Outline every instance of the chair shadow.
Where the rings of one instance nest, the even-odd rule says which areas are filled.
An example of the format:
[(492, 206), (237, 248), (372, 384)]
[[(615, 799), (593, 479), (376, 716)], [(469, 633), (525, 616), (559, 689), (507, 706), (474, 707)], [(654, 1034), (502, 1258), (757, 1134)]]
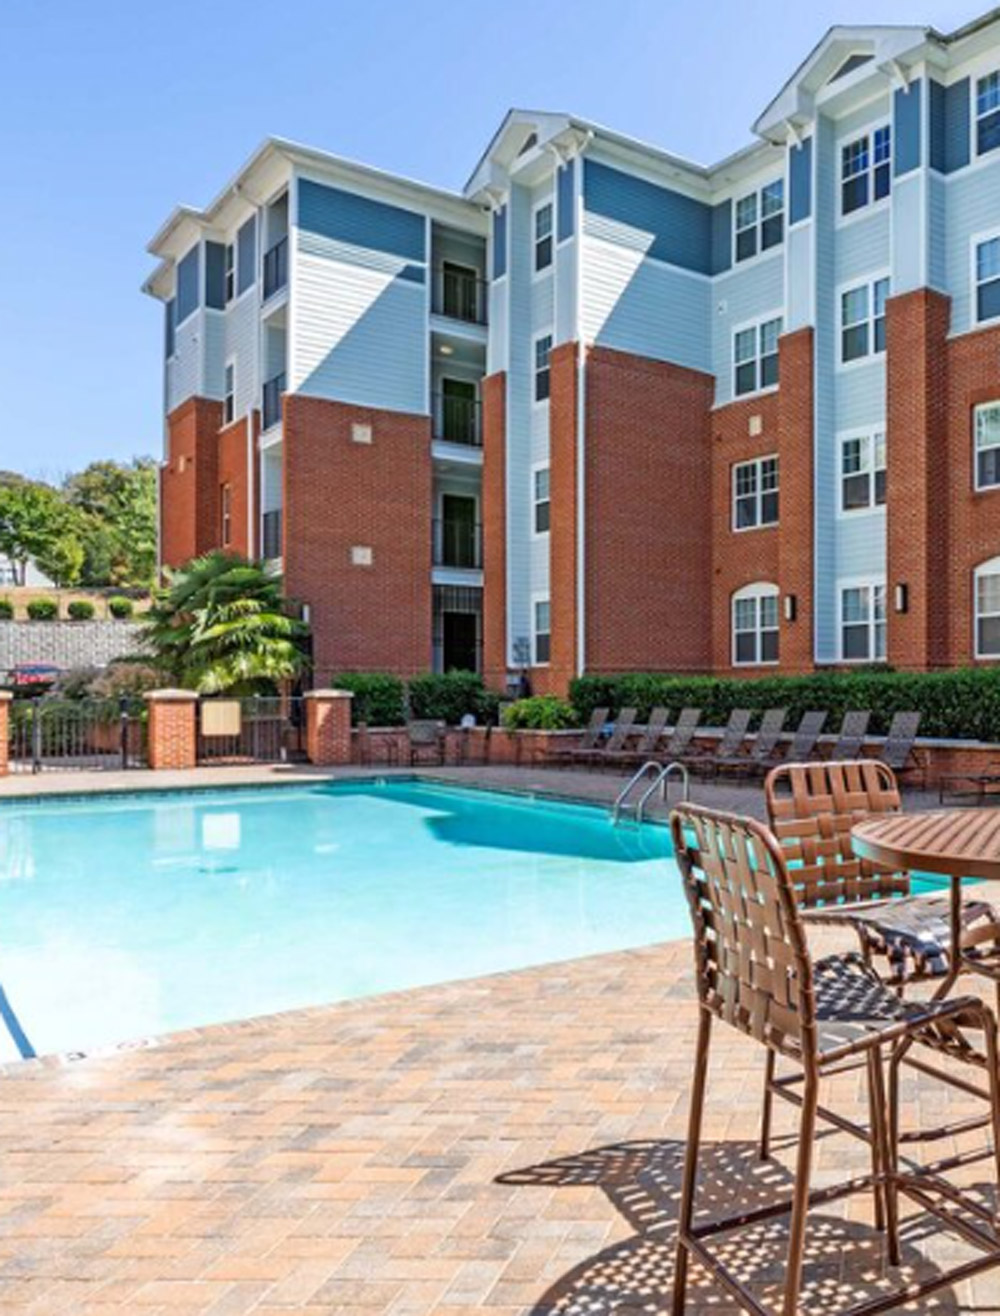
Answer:
[[(635, 1233), (593, 1255), (557, 1279), (530, 1309), (530, 1316), (642, 1316), (671, 1311), (678, 1211), (685, 1145), (678, 1141), (636, 1141), (599, 1148), (499, 1176), (498, 1184), (552, 1188), (599, 1187)], [(811, 1316), (833, 1316), (853, 1305), (891, 1292), (901, 1286), (942, 1273), (921, 1251), (922, 1242), (940, 1229), (931, 1219), (906, 1220), (903, 1233), (903, 1264), (899, 1270), (888, 1270), (883, 1237), (867, 1224), (828, 1215), (819, 1207), (810, 1213), (800, 1308)], [(775, 1160), (760, 1162), (754, 1142), (704, 1143), (700, 1163), (696, 1220), (703, 1221), (783, 1200), (791, 1195), (793, 1175)], [(780, 1310), (787, 1235), (785, 1217), (741, 1229), (713, 1240), (713, 1251), (768, 1310)], [(691, 1264), (687, 1290), (687, 1312), (736, 1311), (736, 1304), (697, 1264)], [(946, 1287), (920, 1300), (919, 1310), (942, 1316), (966, 1316), (1000, 1311), (1000, 1304), (960, 1306), (952, 1288)]]

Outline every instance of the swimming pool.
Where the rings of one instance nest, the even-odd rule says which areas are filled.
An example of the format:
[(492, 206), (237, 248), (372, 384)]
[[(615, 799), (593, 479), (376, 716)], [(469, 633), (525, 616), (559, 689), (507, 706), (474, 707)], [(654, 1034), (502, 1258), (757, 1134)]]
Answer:
[(4, 802), (0, 812), (0, 1057), (97, 1049), (170, 1031), (636, 946), (685, 935), (690, 927), (668, 833), (663, 827), (613, 828), (602, 810), (397, 779), (380, 783), (340, 783)]

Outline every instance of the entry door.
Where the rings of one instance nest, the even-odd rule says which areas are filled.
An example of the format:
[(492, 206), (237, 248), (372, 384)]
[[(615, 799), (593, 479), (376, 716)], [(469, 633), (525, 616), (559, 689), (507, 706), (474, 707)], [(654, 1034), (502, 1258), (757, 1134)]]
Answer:
[(443, 667), (445, 672), (453, 670), (474, 671), (478, 670), (478, 619), (475, 613), (444, 612), (443, 617)]
[(476, 501), (474, 497), (444, 494), (442, 502), (443, 566), (472, 569), (478, 566), (478, 557), (476, 537)]
[(442, 438), (448, 441), (465, 444), (475, 444), (477, 439), (476, 428), (476, 385), (468, 381), (448, 378), (443, 378), (441, 382), (442, 410)]

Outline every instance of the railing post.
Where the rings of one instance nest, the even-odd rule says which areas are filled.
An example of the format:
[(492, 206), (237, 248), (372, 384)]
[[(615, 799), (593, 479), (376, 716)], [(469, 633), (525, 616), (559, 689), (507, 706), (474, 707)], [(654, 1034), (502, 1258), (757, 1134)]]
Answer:
[(304, 695), (306, 714), (306, 751), (309, 762), (320, 767), (350, 764), (352, 756), (351, 714), (353, 695), (349, 690), (313, 690)]
[(129, 714), (127, 697), (123, 695), (119, 697), (119, 734), (121, 769), (126, 771), (129, 766), (129, 754), (128, 750), (129, 734)]
[(151, 769), (186, 769), (195, 767), (197, 762), (197, 714), (198, 696), (195, 692), (179, 689), (165, 689), (146, 693), (148, 712), (148, 764)]
[(8, 691), (0, 691), (0, 777), (7, 775), (9, 771), (9, 747), (11, 731), (11, 714), (12, 694)]
[(40, 710), (42, 702), (41, 698), (35, 698), (32, 703), (31, 751), (32, 759), (32, 773), (37, 775), (41, 770), (42, 747), (41, 722), (41, 715)]

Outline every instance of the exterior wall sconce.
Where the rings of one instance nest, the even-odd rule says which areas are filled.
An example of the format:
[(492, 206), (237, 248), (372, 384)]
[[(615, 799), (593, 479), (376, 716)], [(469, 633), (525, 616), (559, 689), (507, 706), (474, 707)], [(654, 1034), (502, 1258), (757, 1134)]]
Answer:
[(783, 601), (784, 609), (784, 617), (787, 622), (795, 622), (797, 619), (797, 596), (793, 594), (786, 594)]
[(909, 601), (909, 596), (908, 585), (905, 583), (896, 583), (894, 590), (894, 608), (896, 613), (903, 614), (908, 613)]

